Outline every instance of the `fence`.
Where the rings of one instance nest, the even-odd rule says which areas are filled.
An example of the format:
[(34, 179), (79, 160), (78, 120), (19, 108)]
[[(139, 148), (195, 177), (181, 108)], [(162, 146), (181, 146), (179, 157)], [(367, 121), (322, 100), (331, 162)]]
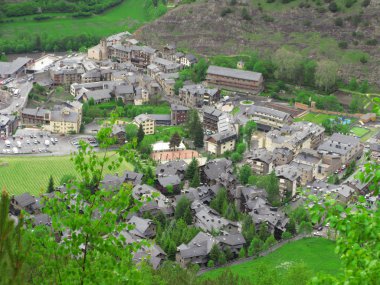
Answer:
[(220, 268), (229, 267), (229, 266), (241, 264), (258, 258), (263, 257), (273, 252), (282, 247), (282, 246), (291, 242), (297, 241), (304, 238), (311, 237), (313, 236), (310, 234), (301, 234), (303, 235), (298, 235), (292, 238), (285, 240), (283, 240), (277, 243), (268, 249), (264, 251), (261, 252), (257, 255), (232, 261), (220, 266), (216, 266), (209, 268), (200, 269), (197, 274), (199, 276), (209, 271), (214, 270)]

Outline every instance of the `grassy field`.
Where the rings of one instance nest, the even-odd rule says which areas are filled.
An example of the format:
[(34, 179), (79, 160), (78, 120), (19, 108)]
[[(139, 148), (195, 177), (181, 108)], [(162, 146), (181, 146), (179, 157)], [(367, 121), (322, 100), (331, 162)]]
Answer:
[(308, 113), (307, 114), (299, 118), (297, 118), (293, 121), (305, 121), (314, 123), (318, 124), (322, 124), (323, 121), (327, 119), (334, 119), (338, 116), (332, 115), (322, 114)]
[[(285, 271), (286, 265), (303, 262), (314, 274), (321, 273), (326, 273), (334, 275), (339, 274), (341, 264), (338, 256), (334, 253), (335, 243), (332, 241), (321, 238), (307, 238), (287, 244), (274, 252), (264, 257), (237, 265), (230, 266), (228, 269), (244, 278), (249, 278), (255, 285), (255, 276), (259, 273), (256, 266), (263, 264), (272, 268), (276, 268), (281, 271)], [(215, 269), (202, 275), (202, 278), (216, 278), (225, 268)]]
[(356, 136), (361, 138), (369, 132), (371, 131), (365, 128), (355, 127), (353, 127), (350, 131)]
[(125, 0), (123, 3), (101, 15), (97, 15), (87, 18), (73, 19), (70, 14), (52, 14), (55, 18), (44, 21), (36, 21), (29, 17), (23, 17), (13, 18), (14, 22), (8, 23), (2, 23), (0, 26), (0, 34), (3, 39), (15, 39), (23, 37), (25, 35), (30, 35), (37, 34), (51, 38), (59, 38), (67, 36), (73, 36), (83, 34), (93, 34), (99, 36), (105, 36), (124, 31), (133, 31), (145, 23), (154, 19), (144, 10), (145, 1), (141, 0)]
[[(67, 174), (76, 175), (73, 163), (70, 159), (70, 156), (48, 157), (39, 157), (22, 156), (18, 157), (0, 157), (0, 188), (6, 187), (7, 191), (11, 194), (19, 195), (25, 192), (28, 192), (35, 195), (45, 192), (47, 187), (50, 175), (52, 175), (56, 186), (58, 186), (60, 179)], [(133, 169), (133, 166), (125, 162), (124, 162), (119, 171), (129, 170)]]

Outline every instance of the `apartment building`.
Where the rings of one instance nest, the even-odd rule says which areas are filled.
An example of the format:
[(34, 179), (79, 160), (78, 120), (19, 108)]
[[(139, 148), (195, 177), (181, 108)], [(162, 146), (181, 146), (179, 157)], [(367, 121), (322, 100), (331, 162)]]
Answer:
[(237, 136), (236, 132), (233, 130), (227, 130), (227, 131), (216, 133), (207, 138), (206, 141), (205, 150), (210, 153), (214, 154), (218, 156), (223, 154), (227, 151), (232, 151), (236, 148), (235, 147)]
[(217, 86), (221, 88), (248, 92), (249, 93), (259, 93), (263, 88), (263, 77), (261, 73), (254, 72), (228, 68), (216, 66), (210, 66), (207, 71), (206, 81), (208, 86)]
[(187, 120), (187, 113), (188, 115), (189, 108), (188, 108), (184, 106), (175, 104), (171, 104), (171, 124), (174, 125), (179, 125), (184, 124)]
[(269, 108), (262, 106), (257, 105), (253, 105), (247, 109), (244, 113), (248, 118), (254, 120), (257, 124), (258, 129), (264, 131), (268, 131), (272, 129), (280, 129), (286, 124), (290, 123), (292, 121), (292, 117), (288, 113)]
[(253, 172), (257, 174), (264, 175), (272, 172), (273, 170), (275, 157), (273, 153), (264, 148), (260, 148), (262, 149), (256, 149), (249, 153), (247, 157), (247, 162), (251, 167)]
[(220, 101), (220, 90), (215, 88), (207, 88), (201, 84), (192, 84), (190, 85), (186, 85), (179, 90), (179, 97), (181, 104), (192, 108), (197, 107), (201, 107), (205, 105), (207, 106), (211, 106)]
[(145, 114), (142, 114), (135, 117), (133, 123), (139, 127), (141, 125), (146, 136), (147, 135), (154, 134), (155, 130), (155, 122), (149, 115)]

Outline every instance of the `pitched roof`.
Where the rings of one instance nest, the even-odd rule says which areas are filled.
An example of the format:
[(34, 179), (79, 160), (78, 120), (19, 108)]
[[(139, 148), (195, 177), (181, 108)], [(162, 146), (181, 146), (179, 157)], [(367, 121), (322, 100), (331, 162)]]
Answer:
[(262, 79), (262, 74), (257, 72), (248, 71), (242, 70), (223, 67), (215, 66), (211, 66), (210, 65), (207, 71), (207, 74), (210, 74), (223, 76), (235, 78), (240, 79), (255, 81), (258, 81)]

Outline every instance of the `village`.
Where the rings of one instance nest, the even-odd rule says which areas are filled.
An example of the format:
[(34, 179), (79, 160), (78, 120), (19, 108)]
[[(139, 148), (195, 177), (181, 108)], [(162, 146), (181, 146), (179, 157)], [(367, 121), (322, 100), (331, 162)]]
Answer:
[[(46, 54), (39, 58), (19, 58), (9, 63), (0, 63), (0, 76), (2, 87), (0, 98), (0, 156), (33, 155), (60, 155), (74, 153), (81, 147), (80, 142), (84, 141), (101, 152), (96, 135), (102, 127), (110, 125), (103, 115), (100, 123), (95, 115), (90, 117), (88, 109), (115, 104), (124, 112), (111, 127), (115, 150), (135, 138), (138, 143), (147, 142), (145, 148), (138, 148), (150, 165), (153, 174), (149, 178), (146, 169), (105, 175), (99, 187), (108, 191), (116, 191), (124, 184), (131, 184), (133, 198), (143, 200), (143, 205), (136, 214), (127, 218), (134, 228), (120, 233), (130, 243), (143, 240), (151, 241), (152, 247), (145, 246), (133, 254), (137, 263), (146, 257), (155, 270), (167, 259), (176, 260), (183, 268), (195, 263), (203, 268), (216, 266), (249, 255), (246, 251), (267, 249), (278, 241), (302, 234), (330, 238), (333, 234), (327, 226), (312, 223), (309, 219), (294, 219), (294, 211), (306, 211), (306, 195), (313, 194), (322, 198), (327, 194), (343, 205), (356, 203), (357, 195), (363, 195), (369, 204), (375, 206), (378, 198), (369, 191), (371, 180), (361, 181), (356, 177), (368, 160), (380, 161), (380, 133), (376, 133), (365, 141), (353, 134), (327, 133), (322, 125), (298, 119), (310, 113), (319, 112), (312, 101), (309, 106), (297, 102), (294, 106), (259, 95), (264, 89), (265, 79), (261, 73), (244, 70), (244, 62), (239, 62), (235, 69), (211, 65), (206, 67), (202, 82), (194, 82), (187, 78), (179, 84), (181, 71), (193, 68), (202, 62), (195, 55), (178, 51), (174, 45), (168, 44), (160, 50), (139, 43), (128, 31), (102, 39), (97, 46), (88, 49), (87, 54), (78, 53), (61, 56)], [(22, 210), (30, 214), (35, 225), (51, 225), (50, 217), (42, 212), (42, 198), (25, 193), (11, 199), (11, 213), (15, 220)], [(163, 243), (157, 235), (159, 220), (185, 222), (198, 232), (187, 244)], [(38, 88), (47, 92), (61, 88), (67, 95), (57, 104), (28, 105), (28, 95)], [(357, 126), (377, 128), (376, 113), (356, 114)], [(57, 186), (53, 193), (43, 194), (48, 197), (69, 191), (67, 184)], [(142, 108), (140, 114), (124, 116), (131, 108)], [(166, 104), (166, 112), (155, 112), (162, 104)], [(152, 106), (151, 112), (144, 112), (143, 106)], [(101, 110), (110, 116), (107, 108)], [(135, 134), (130, 134), (133, 127)]]

